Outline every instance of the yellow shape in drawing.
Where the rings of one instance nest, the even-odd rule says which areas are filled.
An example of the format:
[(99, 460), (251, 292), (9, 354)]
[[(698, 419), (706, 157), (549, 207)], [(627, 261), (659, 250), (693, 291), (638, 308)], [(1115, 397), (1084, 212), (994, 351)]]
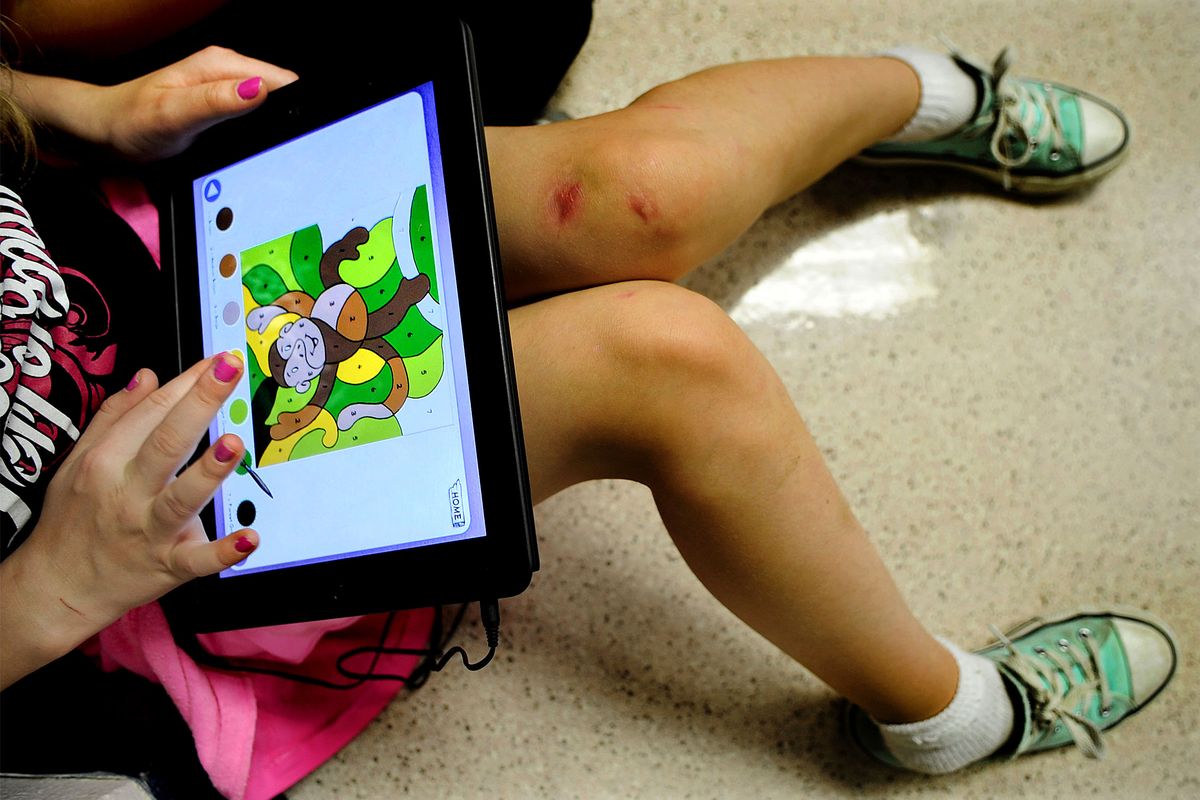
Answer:
[(253, 309), (258, 307), (259, 305), (247, 287), (243, 283), (243, 305), (244, 313), (248, 315)]
[(296, 444), (308, 434), (316, 430), (323, 430), (322, 443), (325, 448), (332, 448), (338, 441), (338, 432), (336, 421), (326, 409), (322, 409), (312, 423), (281, 440), (270, 442), (264, 450), (259, 459), (259, 466), (264, 467), (288, 461)]
[(372, 379), (379, 373), (385, 363), (381, 357), (374, 352), (361, 348), (355, 355), (339, 364), (337, 378), (345, 383), (354, 384), (360, 384)]

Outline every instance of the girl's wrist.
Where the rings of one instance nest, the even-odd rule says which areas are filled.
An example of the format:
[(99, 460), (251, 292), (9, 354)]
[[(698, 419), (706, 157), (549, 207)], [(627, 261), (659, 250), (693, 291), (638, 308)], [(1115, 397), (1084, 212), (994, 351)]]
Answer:
[(66, 654), (114, 621), (108, 614), (84, 607), (75, 597), (81, 591), (54, 567), (54, 561), (37, 547), (36, 529), (28, 540), (0, 565), (0, 608), (3, 612), (2, 636), (3, 646), (3, 686)]

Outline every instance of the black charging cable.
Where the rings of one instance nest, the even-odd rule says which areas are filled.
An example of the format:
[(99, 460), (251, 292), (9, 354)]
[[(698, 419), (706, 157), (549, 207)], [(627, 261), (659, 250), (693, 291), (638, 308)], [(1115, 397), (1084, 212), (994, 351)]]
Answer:
[[(479, 602), (481, 618), (485, 630), (489, 651), (473, 664), (461, 646), (445, 649), (462, 622), (468, 604), (462, 604), (456, 611), (448, 628), (444, 630), (442, 606), (435, 607), (434, 623), (430, 635), (428, 648), (394, 648), (385, 646), (397, 612), (390, 612), (385, 620), (377, 645), (356, 647), (339, 655), (334, 667), (347, 682), (336, 682), (312, 676), (222, 657), (212, 653), (203, 647), (194, 633), (185, 633), (172, 629), (176, 644), (198, 664), (223, 671), (264, 675), (334, 690), (351, 690), (369, 681), (396, 681), (413, 690), (425, 684), (431, 673), (441, 671), (456, 654), (460, 656), (463, 666), (470, 671), (479, 671), (492, 661), (499, 643), (499, 601), (492, 599)], [(424, 657), (409, 675), (374, 672), (384, 655), (415, 655)], [(366, 672), (353, 670), (347, 664), (352, 658), (370, 654), (371, 660)]]

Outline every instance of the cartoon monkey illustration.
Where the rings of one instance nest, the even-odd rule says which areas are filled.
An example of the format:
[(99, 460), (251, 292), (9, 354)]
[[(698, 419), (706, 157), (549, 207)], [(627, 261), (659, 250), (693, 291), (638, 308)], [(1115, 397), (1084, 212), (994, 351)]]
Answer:
[(297, 412), (283, 413), (269, 431), (271, 440), (282, 440), (313, 422), (325, 405), (335, 384), (339, 365), (364, 349), (378, 354), (392, 371), (392, 389), (381, 403), (354, 403), (338, 413), (338, 430), (347, 430), (360, 418), (386, 419), (397, 413), (408, 397), (408, 375), (401, 356), (383, 337), (400, 323), (410, 309), (430, 292), (431, 281), (424, 273), (402, 280), (389, 303), (369, 314), (359, 290), (340, 279), (339, 264), (359, 257), (359, 248), (370, 238), (366, 227), (355, 227), (327, 249), (320, 260), (319, 275), (323, 290), (316, 299), (303, 291), (288, 291), (270, 304), (253, 309), (247, 316), (247, 325), (262, 334), (279, 315), (299, 315), (296, 319), (284, 322), (267, 354), (270, 377), (280, 386), (307, 393), (314, 379), (318, 385), (308, 404)]

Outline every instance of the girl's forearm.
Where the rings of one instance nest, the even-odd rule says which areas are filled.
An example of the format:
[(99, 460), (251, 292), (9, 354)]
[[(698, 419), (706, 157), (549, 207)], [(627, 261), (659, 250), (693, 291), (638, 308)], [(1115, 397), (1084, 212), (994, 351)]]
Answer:
[(108, 115), (104, 113), (104, 94), (109, 89), (71, 80), (13, 71), (12, 76), (13, 99), (33, 121), (64, 132), (84, 141), (99, 144), (106, 144), (109, 128)]

